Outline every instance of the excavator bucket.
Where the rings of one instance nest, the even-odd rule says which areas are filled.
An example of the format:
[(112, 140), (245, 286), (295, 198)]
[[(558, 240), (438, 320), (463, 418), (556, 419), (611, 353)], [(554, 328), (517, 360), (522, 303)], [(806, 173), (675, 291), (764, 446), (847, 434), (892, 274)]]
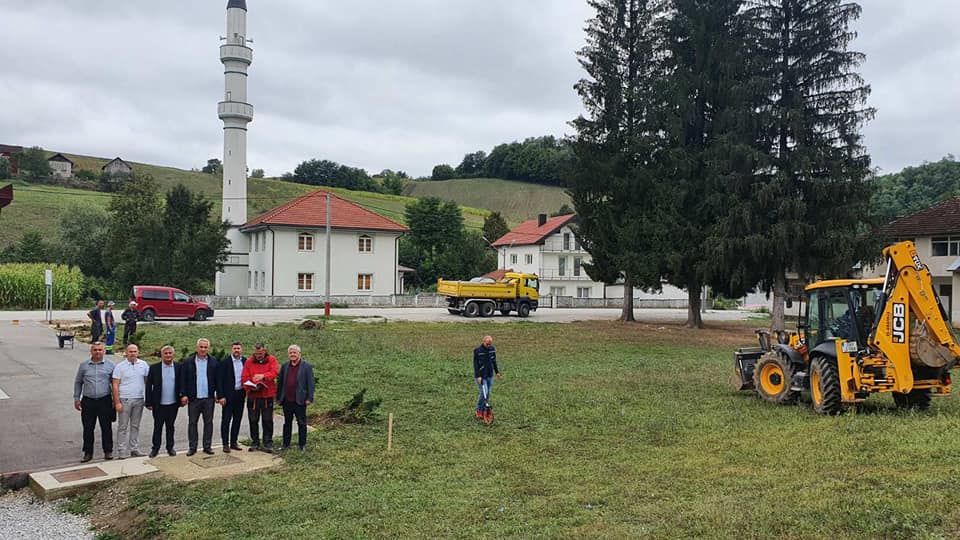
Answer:
[(734, 352), (734, 374), (731, 378), (731, 385), (738, 391), (754, 389), (753, 375), (756, 364), (763, 352), (760, 347), (743, 347)]

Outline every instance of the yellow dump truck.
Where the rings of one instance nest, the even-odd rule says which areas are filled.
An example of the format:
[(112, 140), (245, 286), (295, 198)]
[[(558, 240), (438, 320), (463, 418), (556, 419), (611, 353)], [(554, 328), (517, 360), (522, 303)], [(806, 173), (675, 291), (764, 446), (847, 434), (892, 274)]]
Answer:
[(506, 316), (513, 310), (521, 317), (526, 317), (538, 308), (538, 297), (539, 279), (535, 274), (506, 273), (503, 278), (496, 282), (473, 281), (450, 281), (439, 279), (437, 289), (438, 294), (446, 297), (448, 302), (448, 311), (452, 314), (460, 314), (467, 317), (490, 317), (497, 311)]

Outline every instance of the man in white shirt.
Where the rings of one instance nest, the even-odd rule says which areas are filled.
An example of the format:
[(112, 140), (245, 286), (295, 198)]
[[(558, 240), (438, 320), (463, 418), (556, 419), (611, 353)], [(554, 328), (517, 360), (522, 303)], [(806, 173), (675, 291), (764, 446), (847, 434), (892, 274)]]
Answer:
[(117, 412), (118, 427), (117, 432), (117, 445), (118, 457), (122, 459), (131, 456), (138, 456), (142, 455), (139, 451), (139, 427), (144, 407), (146, 380), (149, 368), (147, 363), (138, 358), (139, 352), (138, 346), (130, 343), (125, 350), (125, 360), (117, 363), (112, 376), (114, 407)]

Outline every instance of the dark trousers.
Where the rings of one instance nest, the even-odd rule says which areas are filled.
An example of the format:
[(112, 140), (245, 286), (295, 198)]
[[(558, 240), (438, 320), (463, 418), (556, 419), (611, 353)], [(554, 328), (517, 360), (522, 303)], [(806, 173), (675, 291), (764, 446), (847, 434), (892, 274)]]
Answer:
[(113, 449), (113, 439), (112, 422), (114, 410), (112, 396), (108, 395), (98, 399), (83, 397), (81, 401), (81, 417), (83, 428), (83, 443), (82, 450), (84, 454), (93, 454), (96, 423), (100, 423), (102, 448), (105, 453), (111, 453)]
[(91, 325), (91, 342), (95, 342), (99, 341), (101, 336), (103, 332), (103, 329), (101, 325)]
[(224, 447), (228, 447), (237, 444), (239, 434), (244, 410), (244, 404), (246, 393), (243, 389), (239, 390), (230, 391), (226, 397), (226, 401), (222, 408), (222, 412), (220, 429), (222, 442)]
[(256, 447), (260, 446), (260, 429), (261, 423), (263, 430), (263, 447), (268, 449), (273, 447), (273, 418), (274, 398), (255, 398), (247, 401), (248, 421), (250, 426), (251, 446)]
[(152, 450), (156, 452), (160, 449), (162, 434), (165, 430), (166, 436), (166, 449), (170, 451), (174, 450), (175, 443), (174, 438), (174, 427), (179, 409), (179, 404), (176, 403), (168, 405), (160, 405), (154, 406), (152, 411), (154, 424), (152, 438)]
[(213, 427), (214, 398), (204, 398), (189, 401), (188, 406), (188, 442), (190, 450), (195, 451), (198, 447), (198, 422), (202, 414), (203, 420), (203, 449), (211, 449), (212, 445)]
[(296, 417), (298, 428), (298, 444), (301, 449), (305, 448), (307, 438), (306, 419), (306, 406), (298, 404), (294, 402), (284, 401), (282, 405), (284, 417), (283, 432), (283, 447), (286, 448), (290, 446), (292, 435), (292, 424), (294, 417)]
[(130, 337), (136, 332), (136, 323), (125, 323), (124, 327), (123, 344), (128, 346)]

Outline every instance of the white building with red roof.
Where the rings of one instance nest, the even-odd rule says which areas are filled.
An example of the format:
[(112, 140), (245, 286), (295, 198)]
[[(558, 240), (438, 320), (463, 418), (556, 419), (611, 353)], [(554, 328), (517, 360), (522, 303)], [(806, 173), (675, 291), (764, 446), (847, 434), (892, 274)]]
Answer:
[[(246, 222), (239, 230), (249, 242), (249, 254), (246, 258), (246, 286), (218, 293), (230, 296), (325, 296), (327, 190), (317, 190), (293, 200)], [(331, 295), (390, 295), (402, 293), (402, 269), (398, 261), (398, 240), (409, 228), (331, 193), (331, 242)], [(243, 261), (235, 261), (235, 266), (243, 265)]]

